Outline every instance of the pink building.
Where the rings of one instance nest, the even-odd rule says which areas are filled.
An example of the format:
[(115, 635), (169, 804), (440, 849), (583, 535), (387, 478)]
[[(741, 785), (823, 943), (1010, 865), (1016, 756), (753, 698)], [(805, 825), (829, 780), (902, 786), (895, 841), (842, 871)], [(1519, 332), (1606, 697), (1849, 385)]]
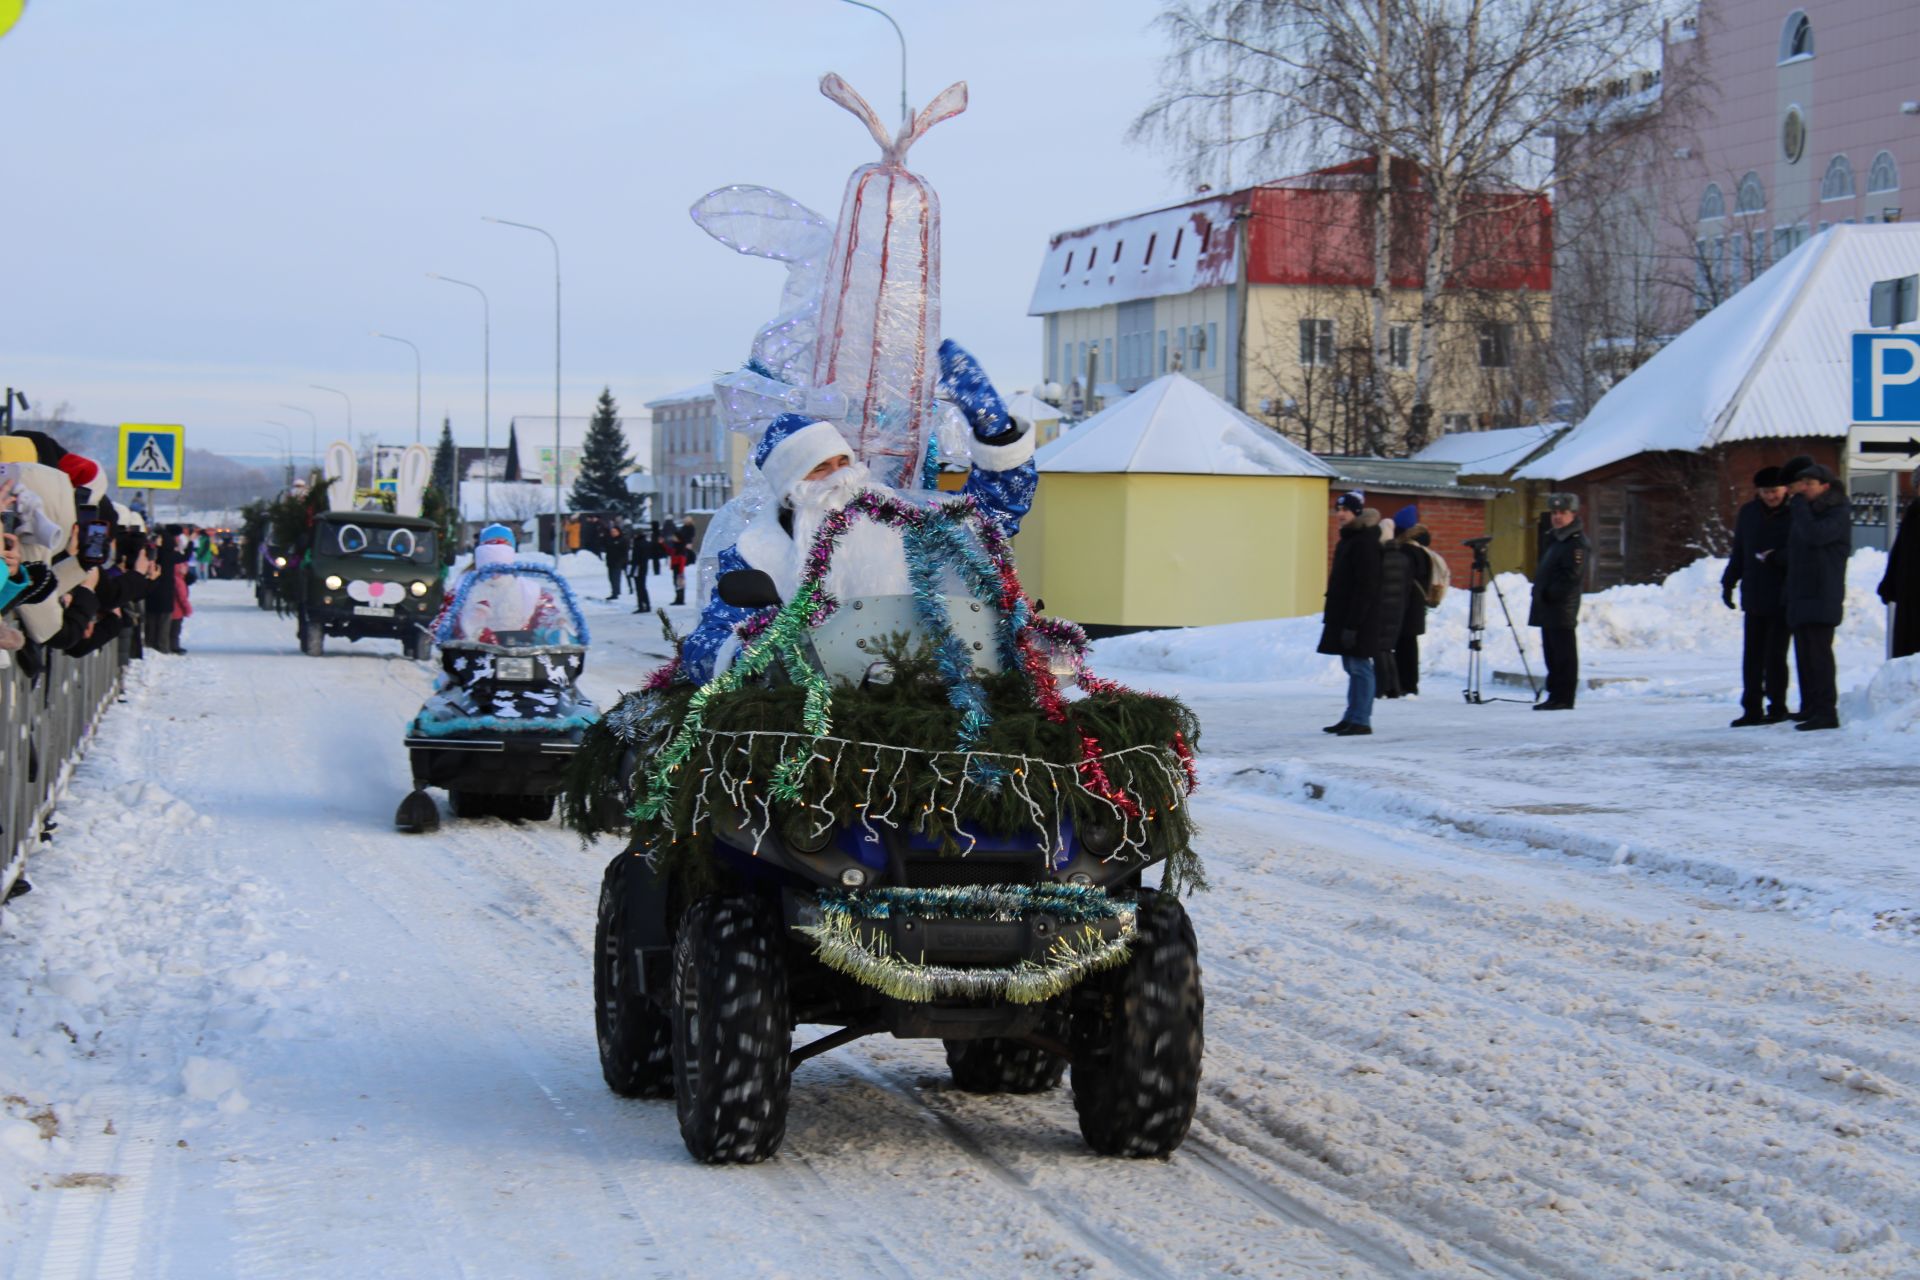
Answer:
[[(1610, 385), (1706, 311), (1724, 301), (1800, 243), (1828, 225), (1920, 217), (1920, 184), (1909, 202), (1903, 184), (1920, 181), (1920, 0), (1833, 0), (1799, 6), (1750, 0), (1701, 0), (1696, 17), (1674, 22), (1654, 68), (1595, 89), (1595, 98), (1615, 104), (1603, 118), (1629, 139), (1583, 170), (1576, 160), (1560, 194), (1554, 329), (1576, 418)], [(1562, 139), (1563, 156), (1584, 145), (1577, 133)]]

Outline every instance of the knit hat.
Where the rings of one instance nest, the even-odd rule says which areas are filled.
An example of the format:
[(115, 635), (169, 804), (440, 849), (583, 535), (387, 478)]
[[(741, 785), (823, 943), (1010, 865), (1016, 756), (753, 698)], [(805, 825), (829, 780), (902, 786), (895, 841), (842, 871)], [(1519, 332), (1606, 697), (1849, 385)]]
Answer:
[(517, 547), (517, 537), (509, 527), (499, 523), (488, 524), (481, 531), (478, 538), (479, 544), (494, 543), (504, 543), (511, 549)]
[(1804, 469), (1813, 465), (1813, 459), (1807, 455), (1798, 455), (1783, 464), (1780, 469), (1780, 483), (1784, 485), (1790, 485), (1799, 479)]
[(1393, 524), (1397, 530), (1404, 531), (1410, 529), (1420, 522), (1417, 504), (1409, 504), (1394, 513), (1392, 517)]
[(789, 413), (775, 418), (754, 450), (753, 459), (778, 498), (785, 499), (799, 481), (820, 464), (838, 456), (852, 456), (853, 450), (839, 430), (828, 422), (810, 419), (802, 415)]
[(100, 468), (93, 460), (71, 452), (66, 452), (60, 457), (55, 465), (65, 474), (76, 489), (92, 488), (100, 476)]
[(36, 451), (32, 442), (17, 434), (0, 435), (0, 462), (37, 462)]
[(1781, 468), (1769, 466), (1760, 469), (1754, 474), (1752, 483), (1756, 489), (1778, 487), (1784, 484)]
[(1358, 514), (1365, 508), (1365, 497), (1360, 491), (1348, 491), (1340, 496), (1335, 503), (1336, 510), (1343, 509)]

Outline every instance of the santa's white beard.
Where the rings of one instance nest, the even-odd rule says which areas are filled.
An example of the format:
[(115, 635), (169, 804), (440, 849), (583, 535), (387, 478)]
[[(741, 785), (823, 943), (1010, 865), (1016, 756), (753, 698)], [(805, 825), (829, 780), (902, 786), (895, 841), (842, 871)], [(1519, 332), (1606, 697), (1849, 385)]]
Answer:
[[(888, 525), (859, 516), (838, 541), (826, 582), (827, 591), (839, 598), (910, 594), (911, 589), (902, 534)], [(794, 538), (802, 563), (814, 543), (821, 522), (829, 513), (843, 508), (868, 487), (869, 471), (858, 462), (821, 480), (795, 483), (791, 500), (794, 513)]]

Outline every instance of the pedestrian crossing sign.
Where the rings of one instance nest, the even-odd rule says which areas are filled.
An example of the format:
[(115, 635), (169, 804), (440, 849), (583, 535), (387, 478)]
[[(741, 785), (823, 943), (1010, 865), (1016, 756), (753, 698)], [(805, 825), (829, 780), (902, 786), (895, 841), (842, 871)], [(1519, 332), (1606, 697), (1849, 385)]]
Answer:
[(123, 488), (180, 489), (182, 484), (181, 468), (184, 427), (180, 425), (152, 424), (121, 424), (118, 463), (118, 485)]

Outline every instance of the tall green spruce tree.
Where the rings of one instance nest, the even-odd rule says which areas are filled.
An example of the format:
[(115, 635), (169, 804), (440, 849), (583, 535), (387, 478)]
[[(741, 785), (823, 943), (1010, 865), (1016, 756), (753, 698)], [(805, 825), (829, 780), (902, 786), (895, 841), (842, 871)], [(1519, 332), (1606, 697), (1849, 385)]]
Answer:
[(444, 417), (443, 428), (433, 458), (430, 484), (451, 500), (457, 496), (455, 486), (457, 458), (456, 446), (451, 432), (450, 417)]
[(627, 490), (624, 477), (636, 466), (627, 451), (627, 440), (619, 421), (617, 407), (609, 388), (604, 388), (598, 399), (584, 442), (580, 470), (569, 495), (570, 506), (577, 511), (616, 513), (628, 518), (636, 517), (640, 508), (639, 499)]

